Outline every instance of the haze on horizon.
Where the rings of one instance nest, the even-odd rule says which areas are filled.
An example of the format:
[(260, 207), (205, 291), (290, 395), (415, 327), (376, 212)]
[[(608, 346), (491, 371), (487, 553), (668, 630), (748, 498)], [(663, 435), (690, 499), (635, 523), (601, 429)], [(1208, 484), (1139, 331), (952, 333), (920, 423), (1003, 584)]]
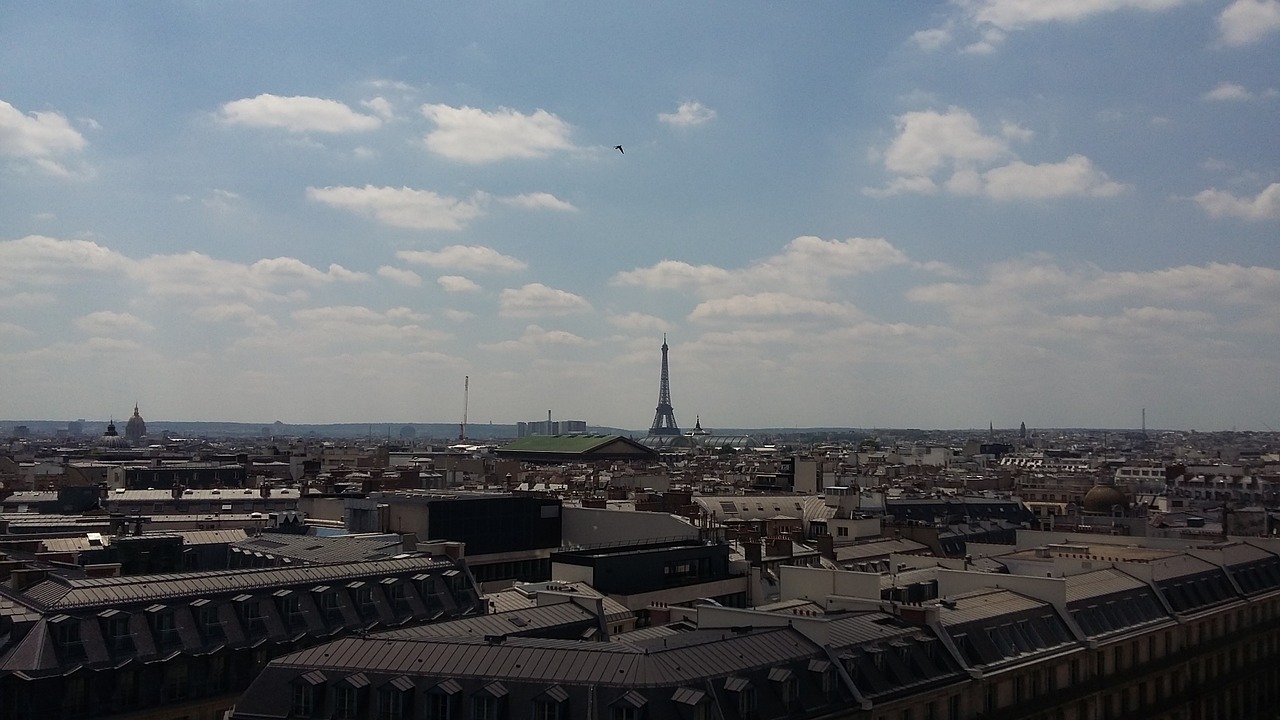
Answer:
[(657, 399), (662, 333), (670, 343), (672, 401), (681, 427), (858, 427), (1135, 427), (1145, 406), (1149, 427), (1213, 429), (1280, 427), (1280, 70), (1280, 0), (1105, 0), (1029, 3), (1018, 0), (958, 0), (926, 3), (491, 3), (479, 6), (283, 2), (149, 5), (12, 3), (0, 12), (0, 418), (119, 417), (139, 403), (145, 417), (288, 422), (457, 422), (463, 411), (463, 376), (470, 376), (469, 421), (510, 423), (553, 415), (622, 428), (647, 428)]

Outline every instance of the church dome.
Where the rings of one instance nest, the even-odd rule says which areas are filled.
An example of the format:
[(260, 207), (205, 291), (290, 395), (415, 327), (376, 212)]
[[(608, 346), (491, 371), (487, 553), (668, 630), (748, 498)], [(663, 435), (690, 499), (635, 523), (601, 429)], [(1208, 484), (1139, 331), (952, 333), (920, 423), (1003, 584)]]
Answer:
[(1085, 494), (1083, 501), (1084, 509), (1090, 512), (1111, 512), (1116, 505), (1127, 508), (1128, 501), (1124, 493), (1114, 486), (1110, 485), (1096, 485)]
[(111, 449), (124, 448), (128, 448), (131, 446), (129, 441), (124, 437), (120, 436), (117, 431), (112, 419), (108, 425), (105, 432), (98, 439), (95, 443), (98, 447)]
[(138, 407), (135, 403), (134, 413), (127, 423), (125, 433), (125, 437), (131, 444), (139, 442), (146, 434), (146, 423), (140, 415)]

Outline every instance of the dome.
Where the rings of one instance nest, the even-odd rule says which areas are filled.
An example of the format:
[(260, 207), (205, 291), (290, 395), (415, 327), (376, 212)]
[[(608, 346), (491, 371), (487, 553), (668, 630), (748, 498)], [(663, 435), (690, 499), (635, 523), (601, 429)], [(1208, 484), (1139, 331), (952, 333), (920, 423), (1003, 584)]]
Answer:
[(139, 442), (146, 434), (146, 425), (144, 420), (140, 416), (138, 407), (135, 403), (134, 413), (127, 423), (125, 433), (125, 437), (131, 444)]
[(1127, 508), (1128, 502), (1125, 494), (1113, 485), (1094, 485), (1083, 498), (1084, 510), (1091, 512), (1111, 512), (1116, 505)]
[(131, 447), (130, 443), (126, 438), (119, 435), (114, 424), (114, 420), (111, 420), (102, 436), (99, 437), (95, 444), (99, 447), (104, 448), (127, 448)]

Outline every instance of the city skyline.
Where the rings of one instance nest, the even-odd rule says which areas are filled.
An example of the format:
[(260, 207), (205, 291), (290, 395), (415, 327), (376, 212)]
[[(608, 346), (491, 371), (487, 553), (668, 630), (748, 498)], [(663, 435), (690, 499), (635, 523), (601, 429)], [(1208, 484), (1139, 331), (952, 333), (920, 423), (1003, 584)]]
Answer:
[(1034, 427), (1135, 427), (1142, 407), (1149, 427), (1263, 430), (1280, 425), (1280, 145), (1273, 140), (1280, 93), (1280, 0), (959, 1), (884, 5), (742, 3), (469, 7), (284, 3), (130, 8), (89, 3), (16, 5), (0, 12), (0, 417), (110, 417), (141, 403), (144, 416), (230, 421), (445, 423), (467, 416), (474, 426), (555, 415), (641, 430), (655, 414), (663, 333), (670, 345), (670, 400), (679, 422), (717, 427), (984, 428), (990, 420)]

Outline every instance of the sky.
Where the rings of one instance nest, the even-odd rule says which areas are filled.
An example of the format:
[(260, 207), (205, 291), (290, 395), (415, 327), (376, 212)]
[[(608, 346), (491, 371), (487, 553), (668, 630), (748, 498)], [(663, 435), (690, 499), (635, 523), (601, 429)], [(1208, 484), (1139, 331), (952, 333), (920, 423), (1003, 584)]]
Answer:
[(954, 0), (950, 2), (323, 2), (5, 3), (0, 6), (0, 418), (122, 418), (137, 404), (147, 419), (265, 422), (517, 422), (553, 417), (643, 431), (654, 420), (663, 338), (669, 343), (671, 400), (680, 426), (728, 427), (1139, 427), (1202, 430), (1280, 428), (1280, 0)]

